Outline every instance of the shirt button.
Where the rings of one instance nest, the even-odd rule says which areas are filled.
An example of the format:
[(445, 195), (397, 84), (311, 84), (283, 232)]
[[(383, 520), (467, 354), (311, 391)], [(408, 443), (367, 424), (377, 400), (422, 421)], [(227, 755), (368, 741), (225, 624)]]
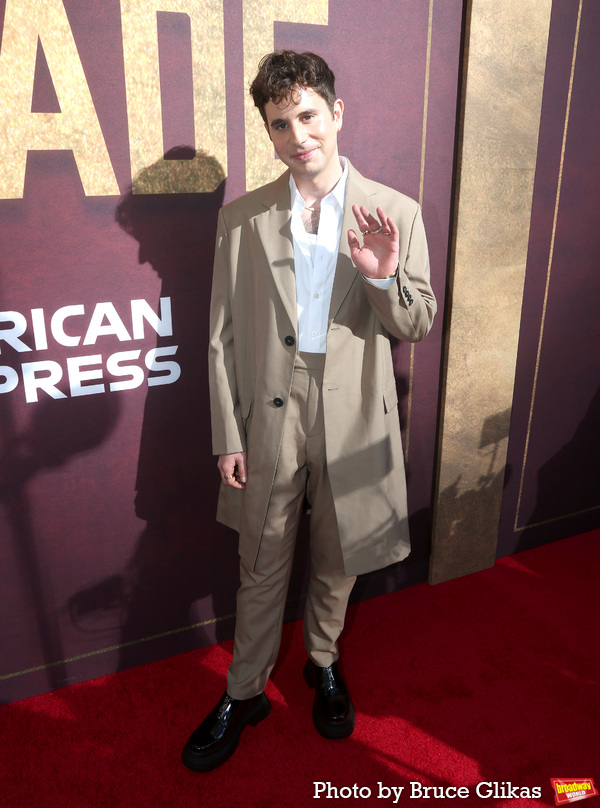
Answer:
[(311, 334), (314, 338), (316, 335), (316, 331), (313, 330), (311, 333)]
[(284, 338), (284, 341), (287, 346), (293, 346), (295, 343), (295, 339), (293, 336), (289, 335)]
[(319, 294), (317, 293), (315, 293), (314, 296), (315, 299), (318, 299), (319, 298)]
[(273, 399), (273, 403), (275, 407), (282, 407), (284, 403), (282, 399), (278, 397), (277, 397)]

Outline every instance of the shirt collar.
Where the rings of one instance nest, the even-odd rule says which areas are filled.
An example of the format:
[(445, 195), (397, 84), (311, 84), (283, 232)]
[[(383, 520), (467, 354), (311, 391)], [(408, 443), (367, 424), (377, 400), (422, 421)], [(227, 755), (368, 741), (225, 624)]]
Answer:
[[(348, 175), (348, 162), (344, 157), (340, 156), (340, 160), (343, 170), (342, 174), (338, 182), (329, 194), (324, 197), (321, 204), (329, 204), (331, 200), (336, 202), (340, 210), (344, 210), (345, 193)], [(298, 189), (293, 176), (290, 171), (289, 180), (289, 184), (291, 199), (291, 211), (304, 209), (304, 201)]]

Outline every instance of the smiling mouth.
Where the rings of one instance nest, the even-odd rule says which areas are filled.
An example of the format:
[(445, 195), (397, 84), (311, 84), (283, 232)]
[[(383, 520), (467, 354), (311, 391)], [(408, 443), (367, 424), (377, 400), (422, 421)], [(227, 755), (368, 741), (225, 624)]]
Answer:
[(298, 153), (293, 155), (293, 159), (300, 161), (306, 161), (318, 150), (315, 148), (309, 150)]

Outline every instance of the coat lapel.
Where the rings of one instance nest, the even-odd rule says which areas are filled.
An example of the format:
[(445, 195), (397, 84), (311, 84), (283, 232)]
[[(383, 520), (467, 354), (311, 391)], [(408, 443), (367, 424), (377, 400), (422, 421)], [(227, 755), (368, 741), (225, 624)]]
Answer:
[(349, 229), (357, 230), (357, 224), (351, 209), (353, 204), (369, 206), (370, 195), (365, 186), (363, 178), (349, 162), (349, 174), (346, 188), (343, 218), (339, 249), (329, 314), (329, 324), (334, 320), (353, 283), (357, 280), (359, 274), (351, 259), (347, 234)]
[[(256, 231), (264, 250), (266, 258), (272, 270), (272, 274), (280, 299), (295, 333), (297, 328), (297, 311), (293, 240), (292, 238), (289, 181), (289, 169), (273, 183), (268, 186), (268, 193), (263, 201), (264, 212), (256, 217)], [(334, 319), (351, 287), (358, 277), (358, 271), (351, 260), (347, 237), (348, 230), (357, 228), (352, 209), (352, 204), (370, 206), (370, 194), (363, 176), (349, 163), (349, 174), (347, 183), (341, 236), (329, 314), (329, 323)]]
[(269, 186), (269, 193), (263, 202), (264, 212), (255, 218), (256, 231), (265, 253), (279, 297), (295, 333), (297, 328), (297, 315), (296, 288), (294, 268), (294, 254), (291, 227), (290, 195), (288, 182), (289, 172), (285, 173)]

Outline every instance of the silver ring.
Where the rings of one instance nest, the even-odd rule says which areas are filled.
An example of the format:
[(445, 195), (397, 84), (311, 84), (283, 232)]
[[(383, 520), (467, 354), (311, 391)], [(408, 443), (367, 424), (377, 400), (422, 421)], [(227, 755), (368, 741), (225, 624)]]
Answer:
[(374, 231), (369, 231), (370, 233), (374, 235), (378, 235), (382, 231), (382, 227), (378, 227), (380, 228)]

